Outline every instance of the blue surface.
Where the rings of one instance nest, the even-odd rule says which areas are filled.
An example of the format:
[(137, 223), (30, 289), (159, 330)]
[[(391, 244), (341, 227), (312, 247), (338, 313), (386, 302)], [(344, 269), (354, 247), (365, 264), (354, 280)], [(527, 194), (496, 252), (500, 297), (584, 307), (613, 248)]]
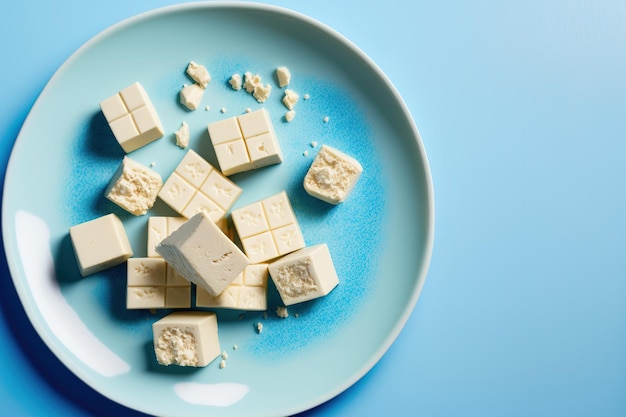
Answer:
[[(480, 416), (621, 416), (626, 415), (626, 325), (625, 202), (623, 187), (626, 120), (626, 5), (617, 1), (575, 1), (532, 1), (506, 5), (496, 1), (382, 2), (364, 7), (361, 2), (271, 2), (304, 13), (333, 27), (362, 48), (389, 75), (410, 108), (426, 145), (434, 181), (437, 207), (435, 248), (428, 278), (415, 310), (395, 343), (370, 373), (343, 394), (304, 415), (317, 416), (369, 415)], [(171, 2), (110, 1), (97, 4), (65, 0), (53, 3), (30, 0), (0, 5), (0, 83), (4, 99), (0, 103), (0, 159), (4, 168), (12, 145), (31, 106), (51, 75), (76, 48), (105, 28), (122, 19)], [(47, 349), (27, 320), (3, 261), (0, 265), (0, 353), (0, 403), (8, 416), (68, 416), (138, 415), (99, 396), (70, 373)]]

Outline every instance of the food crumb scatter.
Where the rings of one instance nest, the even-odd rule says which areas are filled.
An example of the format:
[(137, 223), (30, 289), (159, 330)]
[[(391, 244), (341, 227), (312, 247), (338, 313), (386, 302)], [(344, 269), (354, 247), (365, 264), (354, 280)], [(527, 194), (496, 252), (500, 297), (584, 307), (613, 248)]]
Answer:
[(326, 116), (323, 118), (323, 122), (325, 123), (328, 123), (330, 119), (328, 116)]
[(318, 143), (315, 141), (314, 141), (310, 143), (310, 145), (313, 149), (314, 148), (316, 147)]
[(205, 111), (209, 111), (210, 110), (210, 106), (206, 105), (208, 106), (205, 106)]
[(252, 111), (251, 108), (246, 108), (245, 111), (246, 113), (250, 113)]
[(278, 306), (276, 310), (276, 315), (281, 318), (285, 318), (289, 317), (289, 314), (287, 308), (283, 306)]
[(294, 317), (297, 318), (299, 317), (299, 314), (298, 313), (294, 313)]
[(287, 122), (291, 122), (294, 119), (295, 115), (295, 110), (288, 110), (285, 115), (285, 119)]
[(220, 109), (221, 113), (226, 113), (227, 109), (224, 107), (223, 107)]
[(224, 369), (226, 366), (226, 361), (222, 359), (219, 364), (219, 368), (222, 369)]
[(188, 124), (184, 121), (181, 124), (180, 128), (175, 132), (176, 144), (178, 146), (182, 149), (188, 148), (190, 135)]
[(263, 330), (263, 324), (261, 322), (257, 322), (255, 325), (256, 332), (259, 334), (261, 334)]
[(241, 90), (242, 86), (242, 78), (240, 74), (236, 73), (231, 76), (229, 83), (234, 90)]
[(156, 164), (154, 161), (150, 163), (150, 167), (152, 167), (156, 166)]
[(221, 355), (221, 358), (224, 360), (228, 359), (228, 353), (225, 351), (223, 351)]
[(310, 95), (308, 94), (304, 94), (303, 98), (304, 100), (308, 100), (310, 97)]
[(303, 153), (303, 156), (308, 156), (308, 152), (306, 149)]
[(238, 345), (236, 344), (233, 345), (233, 350), (238, 350)]

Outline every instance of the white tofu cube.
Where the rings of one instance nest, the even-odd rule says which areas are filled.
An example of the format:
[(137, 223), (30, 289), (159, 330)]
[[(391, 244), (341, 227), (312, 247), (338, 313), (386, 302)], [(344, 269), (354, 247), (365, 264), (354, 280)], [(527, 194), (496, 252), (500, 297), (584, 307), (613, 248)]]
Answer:
[(212, 123), (207, 127), (211, 141), (214, 147), (220, 168), (224, 175), (231, 175), (282, 162), (282, 153), (268, 113), (264, 108), (253, 112)]
[(191, 307), (191, 286), (190, 282), (179, 276), (174, 269), (161, 258), (129, 258), (127, 264), (127, 294), (126, 303), (127, 309), (185, 308)]
[(144, 215), (153, 206), (162, 185), (162, 181), (161, 177), (158, 173), (126, 156), (125, 156), (105, 191), (105, 197), (125, 210), (134, 215)]
[(215, 313), (195, 311), (188, 311), (184, 312), (174, 312), (152, 324), (154, 349), (158, 363), (162, 365), (171, 365), (201, 367), (206, 366), (221, 354), (220, 344), (219, 344), (217, 319)]
[(164, 131), (156, 111), (150, 99), (142, 86), (137, 82), (99, 103), (101, 109), (116, 139), (125, 152), (129, 153), (163, 136)]
[(359, 162), (355, 159), (338, 150), (326, 145), (323, 145), (311, 165), (304, 179), (303, 183), (304, 187), (308, 194), (331, 204), (338, 204), (344, 201), (351, 192), (358, 180), (363, 170)]
[(242, 244), (244, 251), (252, 263), (261, 263), (289, 253), (304, 247), (305, 243), (298, 223), (286, 193), (283, 191), (275, 195), (232, 211), (231, 217)]
[(193, 150), (189, 150), (175, 170), (166, 181), (157, 196), (179, 214), (188, 218), (200, 212), (206, 213), (214, 222), (218, 222), (232, 206), (242, 193), (241, 188), (220, 173)]
[(157, 245), (156, 250), (176, 271), (189, 281), (203, 288), (213, 296), (219, 295), (245, 268), (250, 262), (244, 253), (221, 231), (218, 226), (203, 213), (198, 213), (186, 222)]
[(326, 244), (320, 244), (299, 250), (283, 257), (269, 265), (269, 273), (285, 305), (291, 305), (320, 297), (328, 294), (339, 282), (330, 253)]
[(207, 292), (200, 288), (197, 289), (196, 296), (196, 306), (201, 307), (218, 308), (235, 309), (251, 311), (263, 311), (267, 309), (267, 298), (268, 264), (251, 264), (245, 268), (243, 272), (217, 297), (212, 296)]
[(123, 263), (133, 254), (125, 229), (120, 219), (114, 214), (110, 214), (70, 227), (69, 232), (80, 272), (83, 277)]

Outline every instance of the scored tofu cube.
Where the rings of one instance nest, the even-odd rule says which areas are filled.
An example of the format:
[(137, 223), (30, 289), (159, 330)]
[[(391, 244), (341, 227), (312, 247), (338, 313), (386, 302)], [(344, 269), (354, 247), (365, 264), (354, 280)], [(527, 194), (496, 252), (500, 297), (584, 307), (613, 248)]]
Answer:
[(110, 214), (70, 227), (69, 232), (81, 275), (84, 277), (125, 262), (133, 253), (124, 227), (120, 219), (114, 214)]
[(153, 336), (153, 343), (157, 362), (162, 365), (170, 365), (202, 367), (207, 365), (220, 355), (221, 351), (219, 341), (217, 319), (215, 313), (195, 311), (173, 312), (152, 324)]
[(197, 288), (196, 299), (196, 306), (201, 307), (218, 308), (235, 309), (251, 311), (263, 311), (267, 309), (267, 296), (266, 296), (268, 276), (268, 264), (251, 264), (245, 268), (243, 272), (217, 297), (212, 296), (207, 292), (201, 288)]
[(304, 248), (283, 257), (269, 265), (269, 273), (278, 291), (283, 302), (286, 306), (314, 299), (328, 294), (339, 282), (329, 250), (325, 243)]

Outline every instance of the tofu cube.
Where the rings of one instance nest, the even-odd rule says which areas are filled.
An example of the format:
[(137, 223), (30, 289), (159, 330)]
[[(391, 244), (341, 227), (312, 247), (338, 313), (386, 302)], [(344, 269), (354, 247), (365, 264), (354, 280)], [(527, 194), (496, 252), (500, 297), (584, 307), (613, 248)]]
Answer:
[(70, 227), (69, 232), (81, 275), (84, 277), (125, 262), (133, 253), (124, 227), (120, 219), (114, 214), (110, 214)]
[(339, 282), (329, 250), (326, 244), (320, 244), (299, 250), (281, 258), (269, 265), (269, 273), (278, 291), (283, 302), (286, 306), (306, 301), (327, 295)]
[(247, 266), (241, 274), (217, 297), (212, 296), (207, 292), (200, 288), (197, 289), (196, 296), (196, 306), (201, 307), (234, 309), (253, 311), (263, 311), (267, 309), (267, 300), (268, 264), (252, 264)]
[(220, 230), (218, 226), (203, 213), (198, 213), (186, 222), (157, 245), (156, 250), (166, 261), (171, 266), (187, 280), (206, 290), (210, 295), (217, 296), (249, 265), (250, 261), (242, 251)]
[(303, 185), (308, 194), (331, 204), (338, 204), (344, 201), (351, 192), (358, 180), (363, 170), (362, 167), (358, 161), (342, 152), (329, 146), (323, 145), (311, 165), (304, 179)]
[(217, 319), (215, 313), (195, 311), (173, 312), (152, 324), (153, 336), (153, 342), (156, 358), (159, 364), (166, 366), (170, 365), (202, 367), (207, 365), (220, 355), (221, 351), (219, 341)]
[(184, 217), (189, 218), (200, 212), (204, 213), (215, 222), (219, 221), (232, 206), (242, 193), (242, 189), (223, 175), (193, 150), (189, 150), (165, 183), (158, 194), (158, 197), (179, 214)]
[(262, 263), (304, 247), (305, 243), (299, 226), (286, 192), (283, 191), (275, 195), (232, 211), (233, 224), (241, 241), (244, 251), (252, 263)]
[(158, 173), (126, 156), (125, 156), (105, 191), (105, 197), (125, 210), (134, 215), (144, 215), (153, 205), (162, 186), (162, 181), (161, 177)]
[(162, 125), (155, 109), (149, 97), (140, 83), (136, 82), (112, 96), (100, 102), (100, 107), (117, 141), (125, 152), (129, 153), (162, 137), (164, 133)]
[(191, 307), (191, 283), (183, 278), (161, 258), (129, 258), (127, 264), (127, 309), (185, 308)]
[(220, 168), (223, 174), (227, 176), (282, 162), (282, 153), (267, 110), (262, 109), (239, 116), (233, 117), (209, 124), (207, 128), (212, 143), (214, 147)]

